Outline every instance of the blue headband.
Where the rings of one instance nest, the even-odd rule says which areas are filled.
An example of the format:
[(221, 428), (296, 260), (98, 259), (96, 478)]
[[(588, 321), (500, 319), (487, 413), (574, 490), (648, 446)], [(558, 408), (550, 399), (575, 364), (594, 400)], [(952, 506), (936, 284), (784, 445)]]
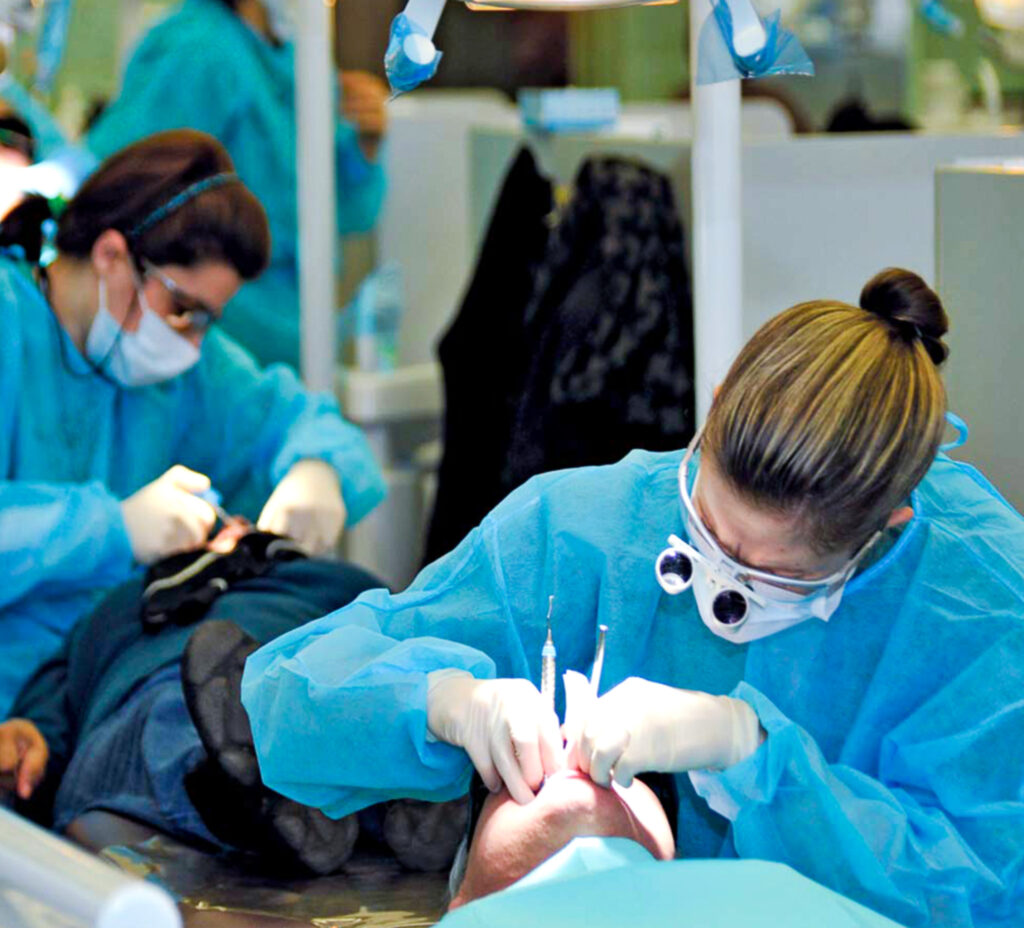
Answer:
[(129, 240), (136, 240), (154, 226), (189, 202), (208, 190), (214, 189), (239, 180), (237, 174), (226, 172), (207, 177), (187, 187), (161, 206), (156, 209), (129, 231), (128, 236)]

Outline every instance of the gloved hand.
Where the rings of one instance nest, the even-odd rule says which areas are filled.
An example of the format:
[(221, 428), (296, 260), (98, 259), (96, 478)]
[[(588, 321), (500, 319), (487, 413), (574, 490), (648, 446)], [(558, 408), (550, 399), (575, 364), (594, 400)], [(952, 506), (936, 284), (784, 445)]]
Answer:
[(310, 555), (323, 554), (333, 549), (344, 527), (347, 513), (342, 497), (338, 476), (330, 465), (321, 460), (307, 459), (295, 463), (277, 485), (264, 507), (257, 524), (259, 530), (290, 537)]
[(120, 503), (135, 560), (143, 564), (149, 564), (173, 554), (196, 549), (204, 544), (216, 520), (214, 508), (193, 494), (210, 489), (210, 479), (181, 465), (176, 465)]
[(0, 724), (0, 791), (16, 790), (18, 797), (24, 800), (29, 799), (45, 772), (49, 757), (49, 750), (45, 739), (33, 723), (24, 719), (12, 719)]
[(548, 774), (564, 767), (562, 744), (557, 717), (531, 682), (524, 679), (477, 680), (464, 671), (442, 670), (428, 674), (427, 714), (429, 731), (437, 739), (464, 748), (487, 787), (496, 793), (504, 782), (512, 797), (522, 805), (530, 802)]
[(745, 702), (734, 698), (675, 688), (633, 677), (624, 681), (595, 702), (579, 733), (569, 732), (569, 767), (577, 767), (599, 785), (609, 786), (613, 775), (618, 784), (628, 788), (636, 774), (643, 772), (680, 772), (699, 769), (725, 769), (755, 753), (763, 738), (757, 713)]

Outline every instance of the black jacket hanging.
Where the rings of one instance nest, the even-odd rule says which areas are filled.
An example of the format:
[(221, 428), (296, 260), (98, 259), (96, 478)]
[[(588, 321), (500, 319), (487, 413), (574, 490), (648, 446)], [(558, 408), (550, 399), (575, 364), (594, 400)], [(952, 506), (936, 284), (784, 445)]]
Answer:
[(584, 164), (577, 177), (574, 195), (552, 236), (543, 262), (535, 274), (534, 293), (524, 312), (530, 361), (516, 406), (511, 441), (501, 476), (506, 494), (537, 473), (566, 467), (612, 463), (633, 449), (667, 450), (685, 447), (692, 436), (694, 421), (692, 309), (681, 227), (668, 178), (642, 165), (619, 159), (591, 159)]
[(444, 373), (445, 395), (444, 452), (440, 467), (436, 501), (427, 540), (425, 564), (453, 549), (504, 495), (501, 476), (508, 447), (514, 404), (526, 368), (528, 346), (524, 340), (523, 311), (533, 288), (533, 268), (542, 257), (549, 233), (547, 219), (553, 207), (551, 183), (539, 174), (532, 154), (525, 148), (520, 151), (508, 173), (492, 216), (473, 277), (458, 313), (437, 347)]
[(538, 174), (532, 155), (523, 149), (510, 170), (495, 209), (472, 282), (459, 313), (439, 345), (446, 392), (445, 448), (425, 558), (426, 563), (454, 548), (505, 495), (535, 474), (557, 468), (614, 462), (633, 449), (665, 450), (684, 447), (692, 436), (694, 420), (692, 311), (681, 227), (668, 178), (642, 165), (619, 159), (592, 159), (580, 168), (573, 197), (551, 230), (552, 186)]

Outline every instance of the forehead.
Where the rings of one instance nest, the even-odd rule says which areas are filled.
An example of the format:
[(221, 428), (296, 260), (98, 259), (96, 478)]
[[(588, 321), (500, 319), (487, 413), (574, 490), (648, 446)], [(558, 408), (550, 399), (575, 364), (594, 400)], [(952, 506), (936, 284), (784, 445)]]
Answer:
[(783, 542), (796, 541), (801, 533), (801, 524), (797, 514), (778, 511), (756, 505), (737, 490), (719, 471), (711, 454), (702, 455), (692, 496), (700, 514), (714, 523), (717, 534), (740, 536), (752, 542), (764, 542), (771, 540)]
[(704, 454), (701, 459), (696, 482), (693, 488), (693, 503), (701, 520), (726, 552), (749, 566), (772, 572), (813, 570), (825, 560), (809, 543), (806, 526), (799, 513), (783, 512), (756, 505), (736, 490), (718, 469), (711, 454)]

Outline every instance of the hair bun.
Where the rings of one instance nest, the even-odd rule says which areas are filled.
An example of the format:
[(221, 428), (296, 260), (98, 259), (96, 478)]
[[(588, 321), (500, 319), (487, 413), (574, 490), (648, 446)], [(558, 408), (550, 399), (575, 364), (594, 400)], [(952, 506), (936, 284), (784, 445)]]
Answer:
[(948, 317), (938, 296), (919, 275), (901, 268), (888, 268), (875, 275), (864, 287), (860, 296), (861, 308), (880, 317), (888, 323), (894, 332), (908, 341), (920, 340), (935, 364), (941, 364), (948, 355), (948, 348), (941, 339), (948, 331)]

